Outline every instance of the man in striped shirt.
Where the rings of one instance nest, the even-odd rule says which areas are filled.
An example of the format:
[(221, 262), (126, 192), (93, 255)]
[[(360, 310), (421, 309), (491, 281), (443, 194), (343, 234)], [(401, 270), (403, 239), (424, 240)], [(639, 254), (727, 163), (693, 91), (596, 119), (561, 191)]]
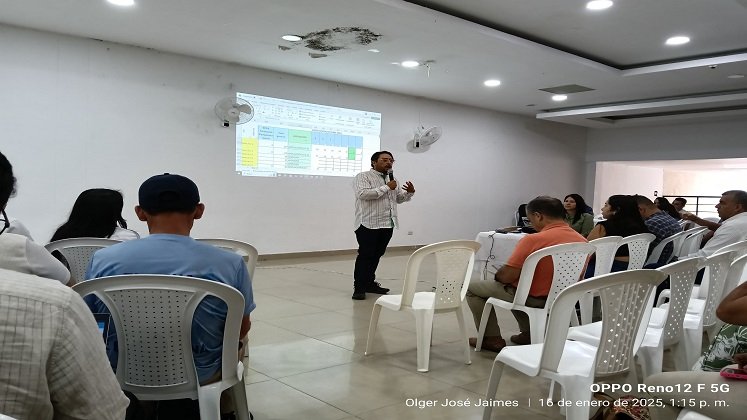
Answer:
[(371, 156), (371, 170), (359, 173), (355, 178), (354, 187), (356, 198), (355, 225), (355, 232), (359, 247), (354, 270), (354, 292), (351, 299), (362, 300), (366, 299), (366, 292), (380, 294), (387, 294), (389, 289), (382, 287), (375, 279), (375, 273), (380, 259), (384, 254), (397, 224), (397, 204), (410, 200), (415, 192), (413, 184), (408, 181), (401, 188), (397, 190), (398, 183), (392, 174), (392, 167), (394, 163), (393, 155), (387, 151), (378, 151)]

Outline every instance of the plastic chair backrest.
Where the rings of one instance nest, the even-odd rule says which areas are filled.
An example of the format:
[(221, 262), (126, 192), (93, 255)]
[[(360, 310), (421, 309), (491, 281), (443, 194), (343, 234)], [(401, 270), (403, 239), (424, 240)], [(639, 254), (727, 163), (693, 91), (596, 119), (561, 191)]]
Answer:
[(641, 342), (646, 329), (641, 327), (648, 312), (650, 316), (650, 299), (657, 285), (667, 276), (655, 270), (627, 270), (589, 279), (570, 286), (559, 294), (550, 310), (547, 331), (538, 370), (557, 371), (568, 333), (570, 316), (575, 313), (575, 305), (584, 293), (596, 291), (600, 294), (602, 306), (602, 334), (596, 356), (595, 376), (610, 376), (625, 372), (632, 366), (632, 361), (635, 355), (633, 350), (636, 342)]
[(514, 298), (514, 303), (525, 305), (538, 262), (543, 258), (548, 257), (552, 258), (553, 268), (552, 284), (544, 307), (549, 309), (558, 294), (568, 286), (577, 282), (582, 278), (586, 264), (590, 255), (594, 253), (595, 249), (594, 245), (583, 242), (556, 245), (537, 250), (527, 257), (522, 267), (517, 289)]
[(83, 282), (89, 264), (94, 253), (101, 249), (120, 242), (119, 240), (104, 238), (68, 238), (48, 243), (45, 247), (49, 252), (58, 251), (64, 256), (68, 263), (71, 275), (71, 280), (75, 283)]
[(595, 257), (594, 276), (608, 274), (611, 270), (616, 250), (618, 247), (620, 242), (623, 238), (620, 236), (608, 236), (589, 241), (589, 244), (594, 245), (595, 249)]
[(427, 245), (417, 250), (409, 257), (403, 282), (403, 290), (401, 302), (401, 306), (411, 307), (415, 293), (415, 289), (421, 264), (424, 258), (434, 253), (436, 261), (436, 285), (434, 310), (459, 307), (465, 298), (472, 272), (475, 254), (480, 247), (479, 242), (468, 240), (451, 240)]
[(743, 240), (745, 241), (740, 241), (723, 247), (715, 251), (712, 255), (716, 255), (722, 253), (731, 251), (735, 251), (735, 259), (747, 254), (747, 240)]
[(668, 259), (662, 262), (663, 264), (667, 264), (673, 260), (677, 255), (679, 250), (678, 247), (678, 243), (681, 247), (681, 242), (689, 234), (685, 231), (682, 231), (663, 239), (653, 250), (645, 264), (649, 264), (658, 263), (664, 248), (669, 245), (673, 248)]
[(120, 275), (89, 280), (76, 285), (72, 288), (83, 297), (94, 293), (110, 310), (117, 334), (119, 355), (116, 376), (123, 390), (130, 391), (141, 399), (154, 400), (197, 398), (199, 384), (193, 360), (191, 337), (193, 315), (199, 303), (207, 296), (214, 296), (226, 303), (228, 308), (223, 335), (222, 366), (222, 381), (235, 383), (239, 380), (237, 368), (237, 346), (243, 313), (244, 299), (240, 292), (232, 287), (215, 281), (183, 276), (157, 275)]
[(670, 277), (670, 298), (667, 311), (667, 318), (662, 333), (664, 347), (670, 346), (676, 343), (681, 339), (683, 332), (683, 324), (693, 288), (696, 275), (705, 260), (704, 258), (691, 258), (672, 263), (656, 269)]
[(707, 291), (705, 295), (705, 306), (703, 316), (703, 326), (705, 327), (714, 325), (718, 320), (716, 316), (716, 307), (720, 304), (724, 289), (727, 276), (734, 258), (734, 251), (731, 251), (707, 257), (704, 264), (708, 271), (708, 284)]
[(691, 254), (696, 253), (700, 247), (701, 242), (703, 237), (708, 230), (706, 227), (700, 227), (685, 231), (687, 234), (681, 246), (678, 256), (680, 258), (686, 257)]
[(251, 279), (254, 279), (254, 273), (258, 259), (258, 252), (256, 248), (248, 243), (232, 239), (212, 238), (200, 238), (196, 241), (207, 243), (211, 245), (219, 247), (241, 255), (245, 262)]
[(619, 247), (627, 245), (629, 252), (628, 270), (642, 269), (647, 259), (649, 244), (657, 237), (650, 233), (641, 233), (624, 237), (620, 242)]
[(725, 281), (721, 299), (719, 299), (719, 304), (725, 296), (737, 287), (740, 283), (744, 273), (745, 265), (747, 265), (747, 255), (742, 255), (733, 260), (730, 267)]

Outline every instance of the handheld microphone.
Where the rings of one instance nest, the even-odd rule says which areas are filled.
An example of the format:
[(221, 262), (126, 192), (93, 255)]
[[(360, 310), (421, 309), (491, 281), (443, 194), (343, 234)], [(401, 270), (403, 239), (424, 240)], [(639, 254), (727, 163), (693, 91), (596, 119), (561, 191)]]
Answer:
[(388, 172), (389, 178), (390, 181), (394, 180), (393, 170), (390, 169)]

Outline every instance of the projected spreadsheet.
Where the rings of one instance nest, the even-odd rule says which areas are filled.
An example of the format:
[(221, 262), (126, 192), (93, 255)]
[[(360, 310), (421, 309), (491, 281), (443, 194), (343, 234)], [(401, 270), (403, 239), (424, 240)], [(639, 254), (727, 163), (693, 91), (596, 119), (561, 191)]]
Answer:
[(238, 97), (248, 100), (255, 109), (255, 117), (249, 123), (237, 126), (236, 143), (236, 170), (244, 176), (354, 176), (359, 172), (370, 168), (370, 155), (379, 149), (379, 137), (381, 117), (378, 113), (331, 107), (239, 93)]

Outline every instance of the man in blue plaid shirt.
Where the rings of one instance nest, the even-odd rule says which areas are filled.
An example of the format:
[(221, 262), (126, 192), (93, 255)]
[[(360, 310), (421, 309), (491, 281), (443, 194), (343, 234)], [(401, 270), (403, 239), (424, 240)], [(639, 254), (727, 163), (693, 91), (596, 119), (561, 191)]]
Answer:
[[(647, 197), (639, 195), (635, 195), (639, 211), (649, 231), (657, 237), (649, 246), (649, 253), (663, 240), (681, 231), (682, 228), (677, 220), (665, 212), (657, 208), (655, 204)], [(673, 251), (673, 246), (671, 243), (663, 249), (657, 264), (661, 265), (669, 259)]]

